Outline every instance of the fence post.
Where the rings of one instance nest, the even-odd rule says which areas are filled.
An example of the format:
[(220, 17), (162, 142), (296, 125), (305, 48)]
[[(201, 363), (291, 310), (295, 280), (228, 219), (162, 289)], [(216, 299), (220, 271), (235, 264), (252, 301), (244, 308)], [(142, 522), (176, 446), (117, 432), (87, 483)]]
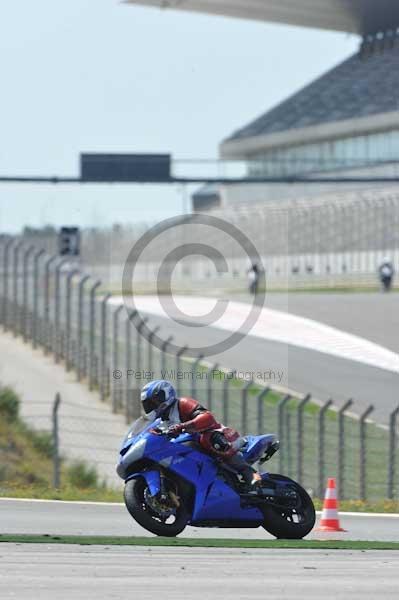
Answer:
[(98, 354), (95, 353), (93, 357), (93, 389), (96, 385), (98, 388), (99, 378), (99, 361)]
[(37, 346), (37, 337), (39, 316), (38, 307), (39, 283), (39, 260), (45, 253), (44, 249), (40, 249), (35, 253), (34, 258), (33, 288), (33, 311), (31, 332), (32, 340), (32, 346), (35, 350)]
[(241, 433), (245, 436), (248, 432), (248, 393), (249, 389), (253, 384), (252, 378), (251, 380), (247, 382), (244, 386), (242, 390), (241, 407)]
[(90, 275), (86, 275), (81, 278), (78, 287), (78, 304), (77, 327), (77, 359), (78, 357), (77, 366), (77, 380), (81, 382), (82, 374), (82, 366), (83, 346), (82, 342), (83, 338), (83, 322), (84, 316), (83, 312), (84, 306), (84, 286), (86, 282), (90, 279)]
[(388, 470), (388, 485), (387, 496), (390, 500), (394, 499), (394, 488), (396, 469), (396, 457), (397, 435), (397, 420), (399, 413), (399, 406), (390, 414), (389, 431), (389, 447)]
[(59, 441), (59, 430), (58, 413), (61, 400), (60, 394), (57, 393), (53, 404), (52, 417), (52, 426), (53, 448), (53, 487), (57, 490), (60, 486), (60, 464)]
[(8, 331), (8, 327), (9, 297), (9, 269), (10, 251), (11, 247), (14, 242), (13, 237), (6, 242), (4, 246), (3, 263), (3, 293), (2, 316), (2, 322), (4, 331)]
[(70, 356), (72, 357), (70, 361), (70, 365), (72, 369), (76, 368), (78, 360), (77, 359), (77, 347), (76, 340), (72, 338), (70, 342)]
[(50, 331), (50, 268), (52, 264), (59, 258), (55, 255), (48, 258), (45, 264), (45, 285), (44, 308), (44, 344), (45, 354), (48, 354), (50, 347), (50, 341), (52, 338), (52, 331)]
[(344, 481), (345, 459), (345, 442), (344, 427), (345, 411), (353, 404), (353, 400), (350, 399), (339, 409), (338, 414), (339, 440), (338, 447), (338, 491), (340, 499), (345, 499)]
[(297, 471), (296, 476), (298, 483), (302, 484), (303, 478), (303, 414), (305, 406), (309, 402), (311, 398), (311, 394), (307, 394), (299, 403), (297, 409)]
[(286, 472), (287, 476), (292, 477), (292, 447), (291, 424), (291, 415), (289, 411), (284, 413), (285, 427), (285, 444), (284, 444), (286, 451), (287, 462), (286, 467)]
[(126, 386), (125, 391), (125, 413), (126, 423), (129, 423), (130, 419), (130, 398), (129, 379), (129, 375), (131, 368), (131, 333), (132, 321), (137, 314), (135, 311), (133, 312), (127, 309), (127, 318), (125, 322), (125, 383)]
[[(138, 324), (135, 325), (136, 331), (136, 372), (142, 372), (141, 364), (142, 354), (141, 343), (142, 335), (141, 331), (148, 321), (148, 317), (142, 318), (138, 312), (135, 310), (130, 314), (129, 320), (133, 322), (133, 320), (138, 318), (139, 320)], [(129, 404), (128, 411), (129, 418), (135, 417), (140, 415), (141, 408), (139, 403), (140, 401), (140, 397), (138, 394), (136, 398), (131, 394), (127, 394), (126, 400)], [(134, 404), (135, 400), (137, 403), (137, 411), (134, 410)]]
[(13, 317), (12, 321), (12, 329), (15, 338), (17, 335), (18, 311), (19, 311), (18, 300), (18, 276), (19, 256), (19, 252), (23, 244), (21, 241), (14, 246), (13, 251), (13, 308), (12, 313)]
[(198, 370), (198, 366), (199, 366), (205, 355), (201, 354), (200, 354), (194, 362), (192, 366), (192, 372), (193, 378), (192, 376), (191, 394), (193, 398), (195, 398), (197, 393), (196, 379), (196, 375)]
[(213, 400), (213, 372), (219, 370), (219, 365), (220, 364), (216, 363), (214, 365), (209, 368), (208, 367), (207, 388), (207, 407), (210, 411), (212, 410)]
[(59, 359), (64, 360), (66, 356), (65, 347), (65, 331), (63, 330), (62, 329), (59, 338)]
[(55, 364), (59, 362), (60, 348), (60, 304), (61, 300), (60, 295), (61, 273), (62, 267), (68, 262), (68, 259), (62, 259), (57, 265), (55, 269), (55, 310), (54, 327), (53, 348), (53, 352), (55, 360)]
[(81, 360), (81, 376), (82, 374), (85, 379), (88, 375), (88, 353), (87, 348), (88, 347), (84, 346), (82, 347), (82, 351), (83, 352), (79, 353), (79, 363)]
[[(113, 314), (113, 357), (112, 362), (113, 366), (113, 370), (120, 370), (119, 359), (119, 317), (124, 307), (125, 306), (121, 305), (116, 308)], [(117, 392), (119, 392), (118, 379), (114, 378), (112, 388), (112, 412), (116, 414), (118, 401), (118, 396)]]
[(181, 391), (178, 374), (180, 372), (181, 360), (181, 356), (185, 353), (188, 348), (187, 344), (178, 350), (176, 354), (176, 391), (178, 395)]
[(360, 500), (366, 500), (366, 463), (367, 457), (366, 450), (366, 426), (365, 422), (368, 417), (374, 409), (374, 405), (370, 405), (366, 410), (360, 417), (359, 425), (360, 431), (360, 469), (359, 473), (360, 479)]
[(96, 319), (95, 310), (96, 312), (95, 296), (97, 289), (101, 286), (101, 281), (97, 279), (92, 285), (90, 292), (90, 308), (89, 331), (89, 390), (92, 390), (94, 386), (94, 366), (95, 344), (95, 333)]
[[(284, 443), (284, 412), (286, 404), (290, 401), (292, 395), (288, 394), (283, 397), (280, 401), (277, 406), (278, 416), (278, 434), (280, 442)], [(281, 473), (283, 470), (283, 460), (285, 452), (283, 452), (280, 446), (279, 461), (279, 469)]]
[(27, 324), (28, 320), (27, 316), (28, 306), (28, 262), (31, 254), (34, 250), (34, 247), (32, 245), (25, 249), (23, 256), (23, 268), (22, 281), (23, 285), (22, 300), (22, 306), (20, 322), (20, 332), (25, 342), (27, 339)]
[(319, 498), (323, 498), (324, 491), (325, 475), (325, 416), (327, 411), (333, 403), (332, 399), (329, 399), (322, 407), (319, 412), (318, 421), (318, 456), (319, 466), (318, 489), (318, 494)]
[(72, 278), (80, 272), (78, 270), (74, 270), (69, 272), (66, 279), (66, 321), (65, 328), (66, 334), (65, 351), (65, 355), (66, 371), (69, 372), (71, 364), (70, 358), (71, 324), (71, 288)]
[(230, 382), (235, 376), (236, 370), (224, 374), (225, 378), (223, 382), (223, 423), (228, 426), (229, 420), (229, 388)]
[(148, 366), (146, 370), (152, 372), (153, 360), (153, 339), (154, 337), (160, 329), (160, 326), (157, 326), (149, 333), (148, 338)]
[(271, 388), (267, 387), (261, 391), (258, 395), (257, 400), (257, 418), (258, 426), (257, 431), (258, 435), (262, 435), (264, 432), (263, 428), (264, 414), (264, 401), (270, 390), (270, 389)]
[(107, 346), (108, 348), (107, 339), (107, 304), (110, 298), (111, 298), (111, 294), (106, 294), (106, 295), (101, 302), (101, 332), (100, 336), (101, 341), (100, 364), (100, 397), (101, 401), (105, 401), (106, 395), (106, 389), (105, 382), (107, 375)]
[(142, 318), (136, 310), (131, 317), (132, 320), (138, 318), (138, 323), (139, 324), (135, 325), (136, 329), (136, 372), (140, 372), (142, 369), (141, 364), (142, 366), (142, 335), (141, 331), (148, 321), (148, 317)]
[(166, 356), (167, 348), (172, 341), (173, 340), (173, 336), (169, 336), (163, 343), (161, 349), (161, 378), (165, 380), (166, 372)]

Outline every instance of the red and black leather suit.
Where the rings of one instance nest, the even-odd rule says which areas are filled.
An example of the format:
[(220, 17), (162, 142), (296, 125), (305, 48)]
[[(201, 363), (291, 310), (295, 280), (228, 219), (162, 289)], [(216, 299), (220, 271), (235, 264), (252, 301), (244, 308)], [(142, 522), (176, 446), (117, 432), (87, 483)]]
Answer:
[[(204, 450), (212, 454), (220, 457), (227, 463), (242, 474), (247, 483), (251, 483), (254, 475), (256, 472), (244, 459), (242, 454), (239, 450), (242, 444), (242, 438), (238, 432), (219, 423), (211, 412), (194, 399), (189, 397), (183, 397), (176, 399), (180, 422), (172, 425), (171, 429), (177, 433), (184, 431), (191, 433), (195, 432), (200, 434), (199, 443)], [(176, 415), (174, 402), (165, 412), (162, 416), (162, 420), (168, 420), (172, 414)]]

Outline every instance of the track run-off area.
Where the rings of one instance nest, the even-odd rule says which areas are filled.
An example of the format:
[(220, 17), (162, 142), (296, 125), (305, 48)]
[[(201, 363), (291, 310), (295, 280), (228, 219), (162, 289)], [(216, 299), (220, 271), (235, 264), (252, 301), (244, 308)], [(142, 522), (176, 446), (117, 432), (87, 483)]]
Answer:
[[(138, 310), (167, 319), (172, 318), (177, 322), (184, 317), (188, 323), (211, 313), (217, 303), (222, 302), (224, 306), (223, 314), (210, 325), (215, 328), (230, 332), (239, 331), (253, 309), (256, 313), (256, 321), (248, 333), (252, 336), (273, 342), (277, 342), (343, 358), (399, 374), (399, 354), (367, 339), (325, 324), (316, 320), (263, 306), (253, 308), (250, 303), (204, 297), (182, 296), (167, 297), (159, 296), (136, 296), (134, 303)], [(111, 298), (110, 302), (120, 306), (122, 301), (121, 297)]]
[[(397, 333), (399, 325), (398, 294), (371, 293), (311, 293), (267, 294), (263, 305), (255, 307), (257, 322), (237, 344), (214, 355), (205, 355), (209, 364), (217, 363), (225, 368), (257, 378), (257, 374), (265, 374), (260, 383), (271, 385), (284, 392), (304, 394), (311, 393), (314, 399), (324, 402), (331, 398), (339, 405), (351, 397), (354, 401), (353, 412), (360, 414), (372, 403), (375, 408), (373, 420), (386, 425), (389, 421), (389, 414), (397, 408), (399, 383), (399, 345)], [(149, 317), (149, 329), (160, 328), (157, 335), (164, 341), (172, 335), (175, 345), (205, 348), (215, 346), (239, 329), (251, 311), (250, 296), (204, 297), (181, 295), (165, 296), (135, 295), (134, 303), (126, 296), (126, 306), (137, 309), (141, 315)], [(204, 316), (210, 314), (218, 302), (222, 302), (220, 318), (207, 324)], [(119, 307), (123, 301), (121, 295), (110, 298), (110, 306)]]

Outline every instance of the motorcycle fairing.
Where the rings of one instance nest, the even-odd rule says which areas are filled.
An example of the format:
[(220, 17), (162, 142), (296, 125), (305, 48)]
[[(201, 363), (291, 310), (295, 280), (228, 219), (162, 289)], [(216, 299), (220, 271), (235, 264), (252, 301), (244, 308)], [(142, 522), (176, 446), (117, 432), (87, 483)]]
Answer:
[(217, 465), (213, 458), (202, 452), (181, 444), (180, 440), (189, 441), (187, 433), (176, 439), (173, 444), (173, 453), (169, 448), (164, 452), (157, 453), (154, 457), (160, 464), (168, 463), (168, 469), (183, 478), (195, 487), (195, 496), (191, 524), (195, 524), (198, 521), (217, 520), (222, 515), (228, 515), (230, 519), (250, 522), (255, 521), (261, 523), (263, 519), (262, 513), (256, 507), (242, 507), (240, 497), (236, 490), (217, 477)]
[(149, 471), (145, 471), (131, 474), (126, 480), (126, 482), (135, 479), (142, 477), (145, 479), (150, 491), (151, 496), (156, 496), (161, 490), (161, 485), (160, 472), (156, 470), (151, 470)]
[(269, 434), (265, 435), (257, 436), (249, 435), (245, 436), (246, 442), (245, 446), (240, 449), (245, 459), (248, 463), (252, 464), (261, 458), (272, 444), (277, 441), (277, 437), (273, 434)]

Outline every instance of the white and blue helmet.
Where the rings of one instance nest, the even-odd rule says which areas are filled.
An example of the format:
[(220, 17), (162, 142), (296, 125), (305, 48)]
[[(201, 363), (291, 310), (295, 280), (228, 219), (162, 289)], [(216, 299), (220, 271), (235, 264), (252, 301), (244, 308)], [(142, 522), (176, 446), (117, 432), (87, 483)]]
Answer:
[(158, 417), (169, 407), (174, 403), (177, 397), (176, 391), (170, 382), (163, 380), (155, 380), (148, 383), (142, 388), (141, 395), (141, 401), (144, 411), (148, 418), (154, 418)]

